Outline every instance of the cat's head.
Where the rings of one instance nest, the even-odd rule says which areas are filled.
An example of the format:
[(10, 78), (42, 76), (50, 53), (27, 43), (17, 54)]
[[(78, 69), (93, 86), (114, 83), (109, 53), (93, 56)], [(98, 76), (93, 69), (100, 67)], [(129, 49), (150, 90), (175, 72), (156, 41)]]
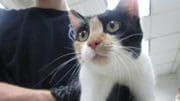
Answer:
[(139, 18), (137, 0), (120, 0), (119, 4), (117, 6), (114, 10), (109, 10), (104, 13), (97, 16), (92, 17), (88, 18), (87, 19), (79, 14), (76, 14), (81, 21), (81, 23), (76, 35), (76, 40), (74, 43), (75, 50), (78, 58), (81, 63), (92, 63), (98, 65), (105, 65), (109, 63), (112, 63), (115, 58), (125, 58), (130, 57), (135, 59), (138, 58), (141, 52), (141, 41), (143, 36), (142, 31), (140, 25), (140, 20)]

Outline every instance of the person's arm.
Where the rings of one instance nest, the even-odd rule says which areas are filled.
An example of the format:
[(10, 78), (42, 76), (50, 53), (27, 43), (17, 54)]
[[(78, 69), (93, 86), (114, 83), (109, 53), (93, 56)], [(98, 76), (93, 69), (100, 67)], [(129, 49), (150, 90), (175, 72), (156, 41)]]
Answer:
[(53, 9), (67, 11), (68, 9), (67, 4), (66, 6), (65, 0), (36, 0), (36, 7), (44, 8)]
[(54, 97), (52, 96), (50, 91), (46, 90), (36, 90), (24, 88), (8, 84), (4, 83), (0, 83), (0, 101), (56, 101)]

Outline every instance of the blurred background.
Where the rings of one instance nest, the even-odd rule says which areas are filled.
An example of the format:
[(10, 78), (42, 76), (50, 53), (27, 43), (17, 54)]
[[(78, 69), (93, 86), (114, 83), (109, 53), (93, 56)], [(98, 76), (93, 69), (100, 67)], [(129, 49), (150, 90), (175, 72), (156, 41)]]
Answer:
[[(156, 92), (157, 101), (174, 101), (176, 93), (177, 88), (180, 87), (180, 0), (139, 0), (141, 20), (145, 38), (143, 49), (149, 54), (152, 60), (154, 67), (155, 72), (157, 77)], [(117, 4), (118, 0), (67, 0), (67, 2), (70, 8), (78, 11), (84, 15), (92, 15), (104, 12), (107, 8), (111, 9)], [(22, 9), (35, 6), (34, 5), (34, 0), (0, 0), (0, 8), (9, 9)]]

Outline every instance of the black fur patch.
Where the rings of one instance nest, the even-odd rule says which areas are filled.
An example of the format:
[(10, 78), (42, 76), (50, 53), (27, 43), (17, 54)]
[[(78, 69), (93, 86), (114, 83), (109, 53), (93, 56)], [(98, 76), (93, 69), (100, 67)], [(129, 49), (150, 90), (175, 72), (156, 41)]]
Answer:
[[(126, 50), (130, 52), (132, 52), (132, 53), (136, 58), (140, 55), (141, 51), (141, 43), (143, 35), (140, 24), (140, 20), (138, 16), (129, 16), (125, 11), (121, 10), (115, 10), (111, 11), (107, 11), (104, 13), (98, 16), (98, 17), (102, 23), (103, 24), (104, 32), (107, 33), (108, 33), (112, 35), (116, 35), (119, 40), (122, 40), (121, 44), (125, 47), (127, 47)], [(116, 21), (121, 23), (121, 25), (120, 29), (113, 33), (107, 31), (106, 26), (110, 21)]]
[(134, 99), (131, 93), (130, 92), (129, 88), (125, 86), (122, 86), (118, 84), (114, 85), (114, 86), (110, 94), (109, 95), (109, 96), (106, 101), (134, 101)]

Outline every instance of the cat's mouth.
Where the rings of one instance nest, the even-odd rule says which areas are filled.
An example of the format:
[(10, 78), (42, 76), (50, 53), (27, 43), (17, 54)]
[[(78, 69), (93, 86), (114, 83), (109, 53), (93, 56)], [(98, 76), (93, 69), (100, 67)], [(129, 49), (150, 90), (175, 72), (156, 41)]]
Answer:
[(98, 64), (101, 64), (104, 63), (102, 64), (107, 63), (108, 57), (107, 55), (100, 53), (95, 53), (95, 55), (92, 59), (92, 61)]

